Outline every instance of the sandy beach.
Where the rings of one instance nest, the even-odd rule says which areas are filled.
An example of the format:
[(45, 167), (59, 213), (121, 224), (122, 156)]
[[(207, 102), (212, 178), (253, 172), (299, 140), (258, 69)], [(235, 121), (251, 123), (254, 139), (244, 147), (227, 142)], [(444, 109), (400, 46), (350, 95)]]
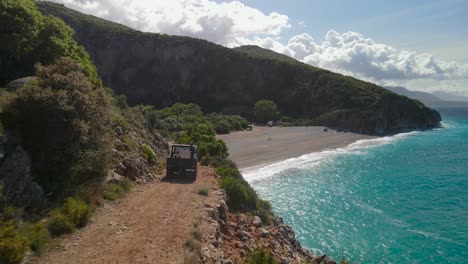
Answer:
[(266, 164), (272, 163), (314, 152), (318, 152), (327, 149), (332, 149), (344, 147), (358, 140), (374, 138), (373, 136), (364, 135), (352, 133), (337, 132), (331, 129), (326, 132), (323, 131), (325, 127), (317, 126), (311, 126), (307, 127), (256, 127), (251, 131), (242, 131), (224, 135), (218, 135), (219, 138), (225, 141), (229, 149), (229, 158), (236, 162), (240, 169)]

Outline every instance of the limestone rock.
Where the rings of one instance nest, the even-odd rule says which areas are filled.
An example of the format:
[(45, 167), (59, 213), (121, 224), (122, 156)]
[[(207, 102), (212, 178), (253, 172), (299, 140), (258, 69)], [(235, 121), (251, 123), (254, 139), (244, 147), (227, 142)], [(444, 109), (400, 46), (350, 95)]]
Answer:
[(121, 163), (120, 163), (115, 167), (114, 171), (118, 174), (123, 176), (123, 174), (124, 176), (127, 168)]
[(258, 216), (254, 216), (252, 222), (253, 225), (257, 227), (260, 227), (262, 225), (262, 221), (260, 217)]
[(116, 183), (122, 180), (123, 178), (124, 177), (120, 175), (115, 172), (116, 171), (109, 170), (109, 171), (106, 177), (105, 182), (108, 183)]
[(43, 188), (36, 182), (34, 182), (31, 172), (31, 160), (28, 154), (23, 149), (21, 146), (17, 146), (15, 151), (8, 155), (0, 166), (0, 181), (3, 186), (3, 193), (7, 202), (19, 207), (28, 206), (33, 202), (37, 202), (43, 196)]
[(239, 229), (236, 233), (236, 236), (240, 238), (245, 238), (243, 237), (250, 238), (253, 236), (250, 233), (240, 230)]
[(149, 172), (149, 168), (148, 163), (145, 159), (141, 158), (138, 158), (132, 157), (124, 160), (123, 163), (126, 169), (125, 174), (126, 177), (132, 180), (135, 180), (143, 178), (147, 176)]
[(269, 231), (263, 228), (260, 228), (259, 231), (260, 236), (263, 237), (267, 237), (270, 233)]
[(124, 134), (123, 129), (119, 126), (118, 125), (115, 129), (115, 131), (119, 136)]

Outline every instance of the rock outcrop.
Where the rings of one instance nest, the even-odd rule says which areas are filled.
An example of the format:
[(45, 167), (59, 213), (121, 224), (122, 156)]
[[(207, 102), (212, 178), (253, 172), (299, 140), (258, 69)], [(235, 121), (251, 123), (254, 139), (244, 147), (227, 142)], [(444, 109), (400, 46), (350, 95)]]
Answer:
[(24, 151), (22, 147), (17, 146), (15, 151), (8, 154), (2, 162), (0, 166), (0, 183), (3, 187), (2, 193), (7, 203), (20, 207), (27, 207), (39, 202), (42, 197), (44, 192), (41, 186), (36, 182), (35, 182), (31, 173), (31, 160), (28, 154)]
[(300, 242), (296, 240), (294, 230), (289, 226), (284, 224), (282, 218), (274, 216), (270, 224), (262, 223), (261, 219), (257, 216), (248, 216), (243, 214), (237, 215), (228, 211), (226, 204), (226, 195), (222, 189), (213, 194), (219, 198), (217, 204), (207, 204), (205, 209), (206, 217), (203, 237), (202, 242), (202, 259), (203, 263), (213, 264), (224, 263), (243, 263), (248, 255), (258, 249), (263, 248), (271, 252), (277, 261), (282, 264), (304, 263), (321, 264), (336, 264), (336, 262), (330, 259), (326, 255), (316, 256), (301, 246)]

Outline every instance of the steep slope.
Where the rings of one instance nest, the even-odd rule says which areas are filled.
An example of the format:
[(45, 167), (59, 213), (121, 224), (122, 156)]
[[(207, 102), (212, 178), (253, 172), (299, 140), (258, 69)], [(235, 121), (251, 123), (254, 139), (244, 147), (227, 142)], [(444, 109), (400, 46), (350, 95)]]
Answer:
[(144, 33), (68, 9), (61, 5), (45, 2), (36, 3), (43, 13), (58, 16), (76, 30), (75, 39), (86, 48), (96, 65), (105, 85), (112, 87), (116, 93), (125, 93), (131, 104), (149, 104), (164, 108), (176, 102), (192, 102), (198, 104), (207, 112), (213, 111), (249, 115), (255, 102), (261, 99), (270, 99), (277, 102), (282, 113), (289, 116), (313, 119), (317, 124), (347, 128), (367, 133), (395, 132), (406, 129), (415, 129), (433, 127), (439, 124), (440, 114), (418, 102), (388, 91), (376, 85), (303, 64), (285, 56), (258, 48), (229, 49), (203, 40), (183, 37)]

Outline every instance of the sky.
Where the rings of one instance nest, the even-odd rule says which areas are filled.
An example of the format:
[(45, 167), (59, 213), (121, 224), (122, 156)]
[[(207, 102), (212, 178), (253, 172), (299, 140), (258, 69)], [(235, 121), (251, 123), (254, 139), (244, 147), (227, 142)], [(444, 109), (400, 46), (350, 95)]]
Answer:
[(413, 1), (401, 0), (386, 1), (376, 0), (295, 0), (243, 0), (237, 1), (215, 0), (52, 0), (82, 12), (120, 23), (141, 31), (189, 36), (205, 39), (227, 47), (233, 47), (243, 45), (256, 45), (282, 53), (309, 64), (382, 85), (403, 86), (409, 89), (429, 92), (441, 90), (458, 94), (468, 96), (468, 14), (468, 0), (462, 0)]

